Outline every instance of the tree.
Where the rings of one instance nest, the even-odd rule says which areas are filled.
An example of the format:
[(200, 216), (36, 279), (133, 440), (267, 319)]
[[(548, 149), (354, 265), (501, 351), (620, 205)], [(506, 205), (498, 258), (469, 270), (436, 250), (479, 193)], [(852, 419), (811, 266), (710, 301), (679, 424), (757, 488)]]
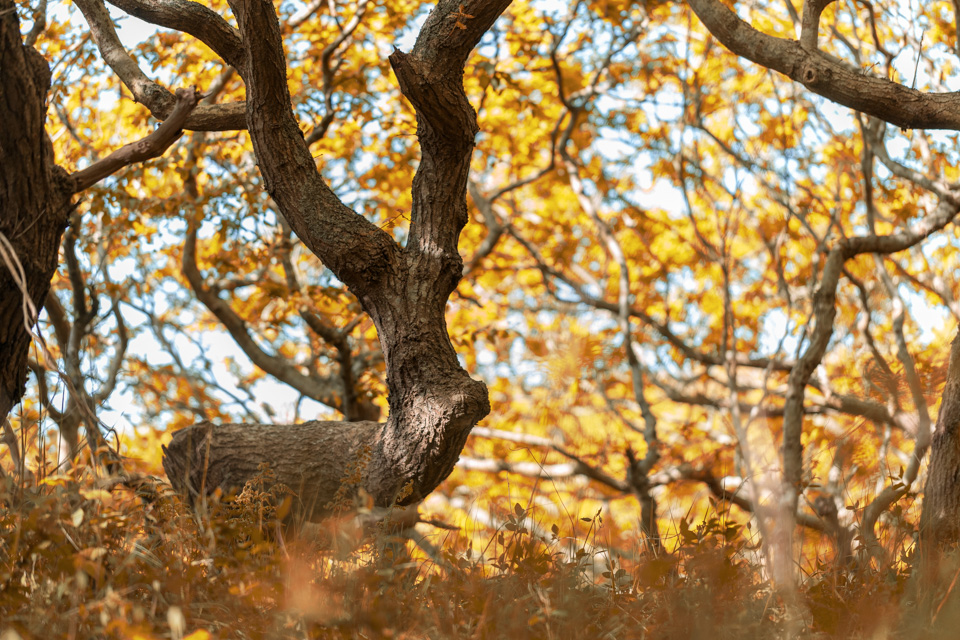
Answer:
[[(264, 428), (250, 440), (251, 428), (214, 428), (204, 440), (192, 438), (192, 430), (181, 431), (166, 451), (165, 467), (176, 487), (186, 475), (185, 489), (200, 490), (206, 477), (207, 486), (237, 486), (254, 475), (263, 451), (282, 481), (296, 489), (309, 514), (324, 508), (349, 473), (350, 464), (361, 464), (362, 486), (379, 506), (416, 503), (450, 473), (472, 427), (490, 411), (485, 388), (462, 370), (445, 329), (444, 306), (463, 273), (456, 241), (466, 221), (466, 182), (477, 124), (460, 82), (467, 55), (508, 3), (502, 2), (477, 6), (464, 26), (455, 2), (443, 3), (429, 16), (410, 55), (395, 51), (390, 60), (404, 93), (417, 110), (421, 157), (414, 183), (408, 243), (401, 249), (388, 234), (344, 206), (321, 178), (289, 104), (278, 23), (272, 8), (234, 4), (246, 55), (239, 69), (247, 87), (247, 123), (267, 189), (297, 236), (351, 289), (376, 325), (384, 358), (390, 410), (386, 423), (311, 423), (294, 428)], [(293, 459), (291, 451), (305, 451), (305, 458)]]
[[(397, 51), (389, 59), (403, 90), (417, 111), (421, 158), (414, 182), (409, 235), (403, 248), (389, 234), (346, 207), (321, 178), (290, 104), (279, 23), (272, 5), (248, 1), (231, 5), (240, 26), (236, 31), (212, 11), (193, 3), (183, 13), (171, 4), (131, 11), (163, 25), (184, 28), (213, 49), (237, 70), (246, 87), (245, 125), (252, 139), (264, 185), (291, 229), (358, 298), (378, 329), (385, 366), (390, 412), (385, 424), (315, 422), (293, 427), (221, 427), (204, 431), (197, 427), (179, 432), (165, 453), (164, 465), (173, 484), (186, 491), (242, 486), (264, 461), (270, 463), (281, 482), (295, 488), (308, 516), (323, 509), (349, 474), (350, 465), (360, 465), (361, 484), (379, 507), (419, 501), (449, 474), (472, 426), (490, 411), (485, 387), (462, 370), (446, 331), (444, 305), (462, 275), (462, 262), (456, 244), (466, 221), (466, 180), (478, 124), (460, 81), (467, 56), (508, 3), (500, 1), (478, 5), (467, 15), (456, 2), (441, 3), (427, 20), (410, 55)], [(17, 16), (8, 10), (5, 17), (5, 48), (21, 58), (3, 66), (21, 74), (15, 78), (33, 99), (24, 131), (31, 156), (43, 142), (43, 105), (48, 79), (31, 48), (21, 46)], [(122, 76), (140, 71), (117, 45), (106, 7), (94, 0), (79, 3), (105, 57)], [(5, 385), (4, 414), (22, 392), (28, 338), (15, 313), (7, 312), (8, 326), (17, 331), (9, 383)], [(55, 262), (51, 259), (66, 219), (62, 213), (49, 217), (53, 230), (43, 264), (26, 268), (34, 279), (24, 294), (34, 301), (44, 299)], [(70, 189), (52, 189), (54, 203), (28, 201), (27, 180), (51, 172), (52, 155), (46, 151), (32, 174), (15, 182), (32, 217), (66, 209)], [(167, 120), (170, 128), (236, 125), (235, 109), (195, 110), (191, 120), (181, 116), (194, 108), (193, 102)], [(5, 167), (20, 167), (16, 141), (5, 144)], [(161, 93), (150, 105), (161, 110), (170, 99)], [(78, 189), (88, 186), (82, 176), (74, 179)], [(5, 210), (21, 203), (4, 199)], [(200, 443), (194, 436), (198, 430), (206, 437)]]
[[(441, 4), (409, 58), (381, 50), (418, 14), (416, 3), (279, 6), (279, 32), (238, 5), (239, 31), (223, 20), (227, 6), (116, 1), (118, 8), (163, 28), (155, 39), (125, 49), (103, 4), (78, 1), (100, 55), (79, 28), (74, 42), (42, 41), (50, 59), (76, 55), (82, 81), (52, 101), (61, 137), (53, 142), (67, 165), (98, 155), (69, 149), (98, 128), (98, 112), (111, 113), (128, 139), (148, 124), (140, 103), (162, 117), (174, 98), (143, 73), (132, 56), (161, 76), (209, 88), (185, 124), (192, 132), (162, 158), (90, 189), (62, 252), (68, 277), (57, 277), (48, 305), (51, 336), (88, 395), (108, 398), (113, 361), (136, 387), (144, 422), (175, 429), (202, 420), (270, 423), (272, 407), (247, 388), (269, 378), (342, 415), (346, 423), (319, 422), (290, 429), (203, 425), (182, 430), (168, 447), (169, 476), (187, 491), (241, 483), (267, 458), (291, 487), (320, 487), (306, 507), (323, 507), (345, 477), (358, 477), (381, 505), (422, 498), (452, 466), (487, 396), (464, 376), (441, 323), (444, 309), (465, 368), (490, 384), (496, 411), (460, 459), (455, 485), (497, 495), (490, 472), (557, 481), (557, 495), (640, 502), (642, 535), (659, 551), (663, 519), (680, 519), (674, 500), (704, 506), (703, 490), (734, 505), (738, 517), (756, 516), (788, 583), (793, 579), (794, 521), (835, 541), (838, 561), (849, 563), (857, 527), (870, 560), (883, 564), (896, 550), (880, 521), (893, 522), (919, 478), (946, 360), (941, 344), (958, 316), (953, 221), (958, 209), (949, 144), (927, 133), (886, 128), (951, 126), (953, 94), (938, 93), (937, 66), (955, 30), (930, 8), (931, 31), (922, 39), (888, 21), (890, 6), (830, 7), (823, 25), (834, 37), (820, 49), (811, 37), (824, 6), (810, 5), (805, 25), (795, 6), (763, 5), (738, 14), (707, 0), (680, 6), (587, 1), (560, 7), (515, 2), (499, 24), (487, 29), (473, 4)], [(240, 385), (223, 384), (200, 333), (224, 332), (252, 364), (232, 367)], [(419, 67), (451, 64), (464, 66), (455, 119), (422, 95), (433, 82), (460, 83)], [(126, 333), (151, 333), (165, 363), (125, 351)], [(272, 34), (253, 65), (243, 29)], [(482, 132), (470, 150), (471, 121), (463, 94), (478, 108)], [(929, 310), (945, 313), (943, 332), (918, 327)], [(428, 344), (443, 353), (435, 373), (422, 369)], [(124, 82), (115, 101), (93, 104), (90, 94), (114, 94), (113, 72)], [(917, 64), (906, 71), (890, 42), (903, 43)], [(58, 397), (49, 384), (38, 395), (37, 416)], [(305, 207), (322, 211), (331, 224), (315, 228)], [(118, 281), (131, 271), (141, 276), (130, 293)], [(389, 390), (389, 422), (374, 425)], [(71, 411), (50, 415), (69, 433)], [(284, 67), (293, 116), (281, 94)], [(463, 503), (453, 487), (437, 499)], [(795, 31), (798, 41), (765, 35)], [(447, 434), (433, 446), (423, 433)], [(465, 53), (486, 32), (476, 56)], [(424, 422), (415, 407), (433, 406)], [(459, 143), (437, 131), (459, 131)]]
[[(714, 0), (693, 0), (691, 6), (710, 31), (735, 53), (784, 74), (829, 99), (901, 128), (957, 129), (955, 94), (922, 93), (891, 80), (861, 73), (844, 62), (821, 52), (818, 45), (821, 16), (830, 1), (808, 0), (804, 2), (799, 41), (774, 38), (752, 28), (729, 9)], [(802, 479), (802, 421), (804, 389), (815, 368), (819, 365), (833, 331), (836, 286), (845, 262), (860, 254), (870, 252), (876, 256), (903, 251), (953, 221), (960, 211), (956, 186), (907, 171), (893, 172), (919, 183), (940, 199), (936, 210), (905, 232), (880, 235), (871, 220), (868, 234), (841, 240), (829, 252), (814, 304), (816, 322), (810, 342), (791, 372), (784, 413), (783, 458), (785, 481), (792, 490), (790, 516), (795, 512)], [(957, 376), (956, 339), (950, 353), (950, 362), (935, 434), (920, 536), (932, 545), (955, 544), (960, 512), (955, 499), (957, 474), (955, 412)], [(899, 498), (913, 482), (930, 441), (929, 422), (918, 379), (901, 331), (900, 354), (920, 416), (916, 448), (904, 482), (895, 484), (880, 502), (888, 504)], [(872, 136), (884, 129), (873, 124), (868, 131)], [(875, 48), (885, 52), (878, 38)], [(886, 53), (888, 67), (893, 58)]]
[[(0, 308), (0, 356), (6, 364), (0, 376), (0, 415), (9, 434), (6, 416), (24, 392), (32, 325), (37, 319), (56, 267), (61, 237), (70, 220), (72, 196), (127, 165), (154, 157), (162, 152), (180, 136), (180, 127), (196, 106), (197, 96), (191, 91), (182, 90), (164, 125), (138, 143), (126, 146), (88, 167), (70, 175), (55, 163), (52, 147), (45, 131), (47, 94), (51, 78), (48, 65), (32, 46), (40, 32), (38, 21), (22, 44), (19, 21), (13, 2), (5, 2), (0, 9), (0, 63), (3, 67), (2, 87), (3, 119), (7, 123), (0, 145), (0, 159), (4, 171), (3, 190), (0, 194), (0, 208), (4, 213), (0, 228), (0, 241), (5, 268), (0, 274), (0, 292), (3, 302)], [(79, 397), (83, 397), (83, 382), (74, 375)], [(76, 446), (75, 425), (70, 438), (72, 451)]]

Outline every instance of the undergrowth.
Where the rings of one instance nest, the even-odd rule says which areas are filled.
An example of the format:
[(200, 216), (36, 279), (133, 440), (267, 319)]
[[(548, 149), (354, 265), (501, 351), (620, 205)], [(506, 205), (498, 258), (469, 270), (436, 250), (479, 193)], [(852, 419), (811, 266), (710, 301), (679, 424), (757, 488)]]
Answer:
[[(297, 535), (278, 524), (288, 509), (287, 491), (271, 483), (268, 469), (236, 497), (214, 499), (191, 510), (164, 485), (147, 499), (112, 478), (98, 477), (90, 467), (22, 487), (6, 475), (0, 482), (0, 638), (336, 638), (702, 638), (708, 640), (784, 637), (784, 606), (759, 567), (757, 550), (744, 530), (719, 508), (698, 523), (680, 522), (673, 552), (620, 557), (602, 543), (600, 514), (583, 520), (586, 532), (568, 534), (555, 525), (546, 536), (528, 530), (537, 515), (520, 505), (504, 506), (504, 526), (488, 535), (484, 548), (475, 548), (458, 532), (441, 531), (432, 546), (417, 546), (383, 526), (364, 537), (357, 528), (343, 528), (346, 517), (324, 526), (324, 535)], [(895, 566), (839, 570), (825, 562), (804, 579), (799, 599), (806, 616), (800, 636), (840, 638), (951, 637), (958, 619), (951, 586), (941, 593), (933, 615), (910, 614), (909, 563), (900, 562)]]

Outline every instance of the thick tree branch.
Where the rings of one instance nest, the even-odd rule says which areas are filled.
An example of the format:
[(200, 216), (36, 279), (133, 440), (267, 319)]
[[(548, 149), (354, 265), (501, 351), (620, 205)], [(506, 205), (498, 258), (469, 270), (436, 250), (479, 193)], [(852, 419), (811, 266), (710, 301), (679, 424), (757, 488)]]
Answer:
[(246, 62), (239, 70), (247, 88), (247, 121), (264, 184), (297, 235), (341, 280), (354, 290), (362, 290), (378, 283), (397, 248), (390, 235), (343, 204), (321, 177), (292, 109), (286, 74), (286, 65), (278, 19), (272, 3), (261, 0), (236, 0), (231, 3), (247, 45)]
[(441, 0), (426, 21), (410, 54), (395, 50), (389, 59), (404, 95), (413, 105), (417, 114), (418, 132), (422, 155), (413, 183), (413, 202), (407, 250), (420, 253), (421, 277), (437, 279), (439, 287), (449, 293), (455, 288), (462, 275), (463, 264), (457, 248), (460, 231), (467, 222), (466, 193), (470, 157), (478, 128), (475, 111), (467, 100), (462, 81), (463, 67), (469, 53), (511, 0), (477, 0), (473, 2)]
[(801, 46), (809, 51), (814, 51), (818, 49), (818, 41), (820, 17), (823, 11), (833, 0), (804, 0), (800, 42)]
[[(102, 0), (78, 0), (76, 4), (83, 14), (104, 60), (114, 71), (131, 92), (136, 101), (146, 106), (158, 120), (166, 120), (176, 106), (176, 99), (169, 91), (148, 78), (125, 49), (120, 41), (111, 18)], [(243, 103), (231, 103), (223, 105), (204, 105), (196, 107), (181, 127), (192, 130), (225, 131), (246, 129), (245, 111), (247, 106)]]
[(189, 34), (208, 46), (229, 65), (238, 68), (244, 64), (243, 47), (239, 31), (231, 26), (218, 14), (200, 3), (186, 0), (107, 0), (112, 4), (127, 13), (151, 24)]
[(63, 170), (55, 165), (53, 150), (45, 131), (47, 93), (50, 88), (51, 72), (44, 58), (32, 47), (24, 46), (16, 4), (11, 0), (0, 0), (0, 120), (3, 124), (0, 128), (0, 299), (5, 302), (0, 308), (0, 359), (5, 364), (0, 370), (0, 420), (4, 419), (24, 393), (31, 336), (30, 328), (49, 290), (50, 281), (56, 269), (59, 242), (70, 211), (71, 183)]
[[(804, 85), (812, 91), (834, 102), (876, 117), (905, 129), (941, 129), (960, 130), (960, 93), (924, 93), (883, 78), (862, 74), (856, 69), (809, 47), (809, 34), (805, 39), (806, 45), (796, 41), (771, 36), (756, 30), (718, 0), (687, 0), (689, 4), (709, 31), (733, 53), (765, 67), (779, 72)], [(815, 43), (816, 34), (805, 27), (805, 33), (811, 34)]]

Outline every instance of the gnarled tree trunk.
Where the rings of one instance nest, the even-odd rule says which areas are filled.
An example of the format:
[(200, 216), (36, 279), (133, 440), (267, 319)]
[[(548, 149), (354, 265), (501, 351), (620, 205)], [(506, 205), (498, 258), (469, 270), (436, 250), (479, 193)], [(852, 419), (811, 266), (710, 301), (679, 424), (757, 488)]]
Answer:
[(264, 0), (232, 0), (231, 6), (238, 19), (245, 57), (239, 70), (247, 89), (247, 124), (266, 187), (297, 236), (353, 291), (376, 326), (385, 360), (390, 412), (386, 422), (312, 422), (301, 425), (197, 425), (177, 432), (164, 453), (164, 467), (175, 488), (194, 497), (217, 488), (236, 488), (256, 474), (259, 463), (269, 463), (279, 480), (295, 491), (307, 518), (321, 518), (341, 486), (361, 486), (381, 508), (420, 501), (452, 471), (472, 427), (490, 411), (486, 388), (462, 370), (447, 333), (444, 313), (446, 301), (461, 277), (463, 264), (456, 244), (467, 219), (466, 182), (478, 123), (462, 87), (463, 66), (471, 50), (509, 4), (509, 0), (442, 0), (429, 16), (411, 53), (396, 51), (389, 57), (402, 91), (416, 109), (422, 158), (412, 185), (413, 204), (407, 245), (399, 247), (391, 236), (344, 205), (322, 180), (291, 109), (278, 21), (273, 4)]

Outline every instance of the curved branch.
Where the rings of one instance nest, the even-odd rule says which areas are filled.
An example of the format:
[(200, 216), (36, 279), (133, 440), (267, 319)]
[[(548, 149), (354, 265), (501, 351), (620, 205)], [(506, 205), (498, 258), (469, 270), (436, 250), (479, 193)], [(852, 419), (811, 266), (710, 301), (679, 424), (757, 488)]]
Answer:
[[(120, 42), (112, 20), (102, 0), (77, 0), (76, 4), (86, 19), (103, 59), (114, 71), (131, 92), (135, 100), (148, 108), (153, 116), (160, 120), (167, 120), (177, 103), (174, 95), (146, 76)], [(222, 105), (203, 105), (196, 107), (181, 128), (202, 131), (242, 130), (247, 128), (245, 116), (245, 103), (229, 103)]]
[(189, 34), (204, 43), (228, 64), (237, 68), (244, 63), (243, 46), (239, 31), (230, 25), (218, 14), (200, 3), (184, 0), (107, 0), (112, 4), (132, 16), (149, 23), (162, 27)]
[(343, 204), (321, 177), (292, 108), (286, 75), (286, 64), (279, 23), (273, 3), (262, 0), (235, 0), (230, 3), (247, 44), (245, 64), (238, 68), (245, 82), (247, 91), (247, 120), (258, 164), (266, 188), (298, 236), (340, 280), (356, 291), (378, 284), (397, 247), (390, 235)]
[[(771, 36), (756, 30), (718, 0), (687, 0), (690, 6), (710, 32), (727, 48), (735, 54), (770, 69), (777, 71), (802, 84), (812, 91), (834, 102), (876, 117), (905, 129), (939, 129), (960, 130), (960, 93), (924, 93), (880, 77), (863, 75), (856, 69), (799, 42)], [(804, 28), (807, 45), (811, 37), (808, 30)], [(811, 35), (815, 43), (816, 31)]]
[(814, 370), (819, 366), (833, 333), (833, 326), (836, 313), (836, 293), (843, 265), (847, 260), (864, 253), (886, 254), (901, 251), (915, 245), (933, 233), (949, 224), (960, 212), (960, 205), (954, 197), (942, 199), (932, 214), (906, 230), (885, 236), (860, 236), (843, 239), (829, 252), (821, 279), (821, 283), (814, 296), (814, 311), (815, 325), (806, 349), (789, 375), (788, 387), (784, 409), (783, 436), (784, 478), (793, 491), (792, 501), (795, 508), (802, 482), (802, 419), (805, 388)]
[(448, 294), (453, 291), (462, 276), (463, 264), (457, 248), (460, 232), (468, 220), (466, 201), (467, 181), (475, 136), (479, 130), (475, 111), (467, 99), (462, 80), (465, 60), (482, 36), (509, 4), (511, 0), (441, 0), (426, 21), (409, 55), (395, 49), (389, 59), (403, 94), (416, 109), (421, 159), (414, 178), (407, 252), (418, 252), (418, 277), (435, 279), (439, 289)]

